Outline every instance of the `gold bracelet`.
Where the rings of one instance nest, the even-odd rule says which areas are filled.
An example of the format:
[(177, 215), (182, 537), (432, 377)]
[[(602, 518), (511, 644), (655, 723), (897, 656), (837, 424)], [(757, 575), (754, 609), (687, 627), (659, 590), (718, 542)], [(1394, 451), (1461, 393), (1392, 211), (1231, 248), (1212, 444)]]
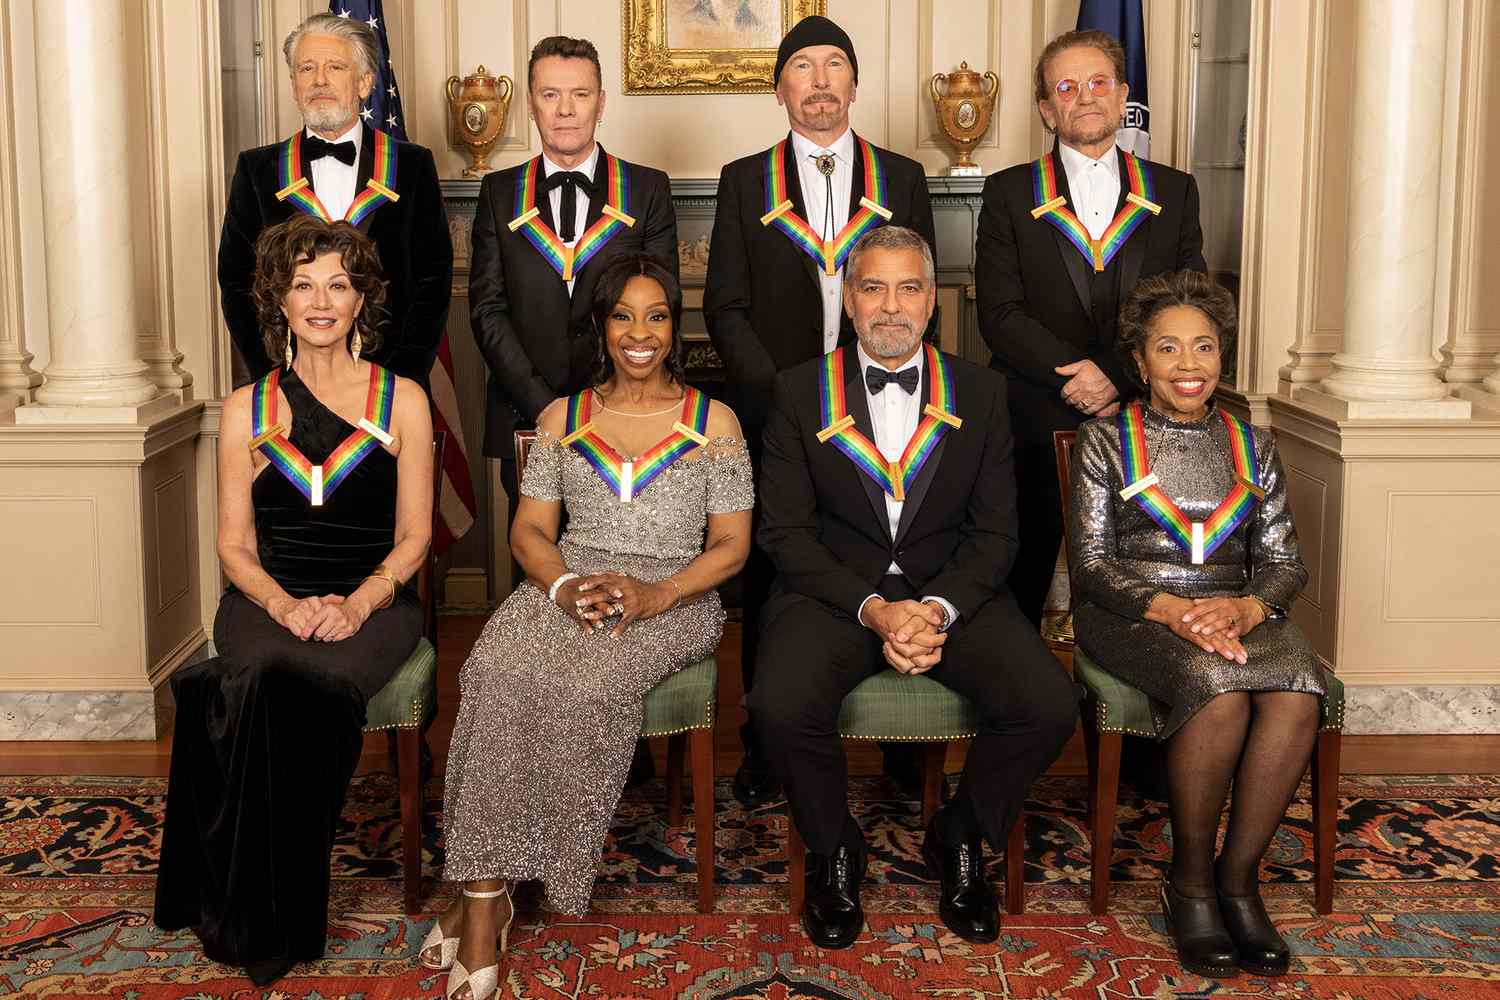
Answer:
[(673, 585), (677, 593), (677, 598), (673, 605), (666, 610), (673, 610), (681, 606), (683, 599), (683, 592), (677, 581), (671, 576), (664, 579)]
[(385, 601), (376, 606), (376, 610), (390, 606), (393, 602), (399, 587), (397, 579), (394, 573), (382, 563), (377, 565), (365, 579), (377, 578), (386, 581), (390, 587), (390, 593)]

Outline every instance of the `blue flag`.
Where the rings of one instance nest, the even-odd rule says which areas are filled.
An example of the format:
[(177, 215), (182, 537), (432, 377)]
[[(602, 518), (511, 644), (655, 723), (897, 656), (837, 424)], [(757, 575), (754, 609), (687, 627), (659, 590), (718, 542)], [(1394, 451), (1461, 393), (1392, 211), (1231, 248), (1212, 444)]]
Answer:
[(1117, 134), (1117, 142), (1120, 147), (1143, 158), (1149, 158), (1149, 134), (1150, 116), (1147, 83), (1147, 68), (1142, 0), (1080, 0), (1077, 30), (1095, 29), (1105, 31), (1118, 39), (1124, 49), (1126, 62), (1126, 82), (1129, 91), (1123, 119)]
[(405, 122), (393, 67), (390, 58), (390, 49), (381, 0), (330, 0), (329, 12), (341, 17), (358, 19), (367, 23), (375, 33), (378, 50), (375, 71), (375, 78), (370, 95), (363, 105), (360, 114), (364, 123), (403, 141), (407, 138)]

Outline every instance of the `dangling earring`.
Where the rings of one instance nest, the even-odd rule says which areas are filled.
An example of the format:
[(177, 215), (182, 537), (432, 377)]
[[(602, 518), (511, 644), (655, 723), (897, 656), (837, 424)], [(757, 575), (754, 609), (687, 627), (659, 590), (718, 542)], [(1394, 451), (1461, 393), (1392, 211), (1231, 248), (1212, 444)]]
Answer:
[(351, 351), (352, 357), (355, 363), (359, 361), (362, 349), (362, 338), (356, 325), (351, 342)]
[(290, 368), (293, 363), (293, 348), (292, 343), (293, 339), (293, 335), (288, 328), (285, 352), (285, 367)]

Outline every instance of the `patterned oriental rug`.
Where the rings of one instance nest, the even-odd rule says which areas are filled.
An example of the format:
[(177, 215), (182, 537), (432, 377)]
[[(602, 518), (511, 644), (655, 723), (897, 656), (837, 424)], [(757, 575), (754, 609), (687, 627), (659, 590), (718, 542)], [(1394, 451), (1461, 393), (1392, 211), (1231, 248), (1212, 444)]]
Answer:
[[(570, 920), (539, 913), (523, 899), (502, 996), (538, 1000), (696, 998), (827, 999), (1245, 997), (1333, 1000), (1464, 1000), (1500, 997), (1500, 776), (1345, 778), (1335, 915), (1319, 919), (1312, 910), (1309, 810), (1304, 788), (1267, 859), (1265, 897), (1294, 949), (1293, 970), (1281, 980), (1249, 976), (1214, 984), (1178, 968), (1153, 898), (1169, 852), (1170, 832), (1160, 804), (1123, 800), (1114, 863), (1115, 898), (1107, 918), (1088, 915), (1082, 779), (1044, 779), (1028, 806), (1027, 914), (1005, 918), (997, 944), (973, 946), (949, 934), (935, 915), (935, 890), (920, 859), (919, 805), (899, 799), (883, 778), (854, 780), (855, 809), (872, 843), (865, 933), (847, 951), (820, 952), (787, 913), (783, 810), (740, 811), (722, 780), (718, 790), (719, 906), (714, 916), (694, 913), (693, 831), (665, 828), (661, 782), (628, 793), (620, 808), (591, 916)], [(451, 898), (449, 886), (429, 884), (428, 916), (411, 921), (400, 914), (397, 805), (393, 779), (378, 775), (355, 779), (334, 859), (334, 916), (325, 960), (303, 966), (264, 994), (226, 967), (204, 960), (191, 933), (164, 935), (149, 923), (164, 786), (162, 779), (0, 778), (0, 996), (150, 1000), (172, 997), (376, 1000), (441, 996), (444, 978), (417, 968), (413, 957), (430, 919)], [(426, 844), (429, 874), (441, 863), (441, 830), (432, 829)]]

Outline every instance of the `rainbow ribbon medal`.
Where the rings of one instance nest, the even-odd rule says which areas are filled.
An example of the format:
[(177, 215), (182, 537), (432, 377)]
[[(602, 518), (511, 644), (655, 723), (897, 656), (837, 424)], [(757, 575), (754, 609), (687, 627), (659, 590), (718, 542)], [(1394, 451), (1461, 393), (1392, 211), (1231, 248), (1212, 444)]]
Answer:
[(378, 445), (390, 445), (394, 439), (389, 433), (395, 385), (394, 376), (382, 367), (372, 364), (365, 414), (354, 430), (330, 454), (322, 464), (314, 465), (287, 437), (287, 426), (277, 420), (280, 368), (276, 368), (256, 383), (252, 391), (252, 437), (249, 448), (260, 451), (314, 506), (321, 506), (362, 460)]
[(1221, 408), (1218, 412), (1227, 428), (1235, 474), (1235, 484), (1205, 522), (1191, 522), (1160, 487), (1157, 476), (1150, 471), (1142, 403), (1136, 402), (1125, 407), (1116, 418), (1119, 435), (1124, 477), (1128, 485), (1118, 493), (1124, 501), (1133, 501), (1164, 529), (1174, 542), (1190, 554), (1192, 564), (1200, 565), (1230, 536), (1249, 514), (1255, 502), (1264, 499), (1264, 490), (1258, 485), (1256, 456), (1250, 426)]
[(856, 136), (863, 160), (864, 190), (859, 209), (839, 234), (826, 242), (808, 222), (793, 211), (793, 203), (789, 197), (786, 165), (789, 141), (785, 138), (768, 152), (766, 198), (766, 212), (760, 219), (762, 226), (774, 225), (792, 239), (794, 243), (821, 265), (828, 276), (835, 275), (843, 265), (854, 245), (866, 232), (892, 217), (892, 213), (886, 206), (886, 175), (873, 146), (861, 137)]
[(1148, 215), (1160, 214), (1161, 206), (1152, 200), (1154, 191), (1149, 172), (1137, 157), (1122, 150), (1126, 166), (1129, 188), (1125, 203), (1100, 238), (1095, 241), (1067, 204), (1067, 199), (1058, 193), (1055, 162), (1052, 155), (1043, 156), (1033, 164), (1033, 188), (1037, 204), (1031, 213), (1033, 219), (1044, 218), (1058, 229), (1084, 256), (1097, 272), (1102, 272)]
[(682, 412), (671, 433), (653, 446), (636, 460), (626, 460), (598, 434), (591, 419), (592, 390), (586, 390), (568, 399), (566, 432), (560, 443), (575, 449), (595, 470), (622, 502), (629, 503), (676, 460), (695, 448), (707, 443), (706, 431), (709, 409), (709, 398), (697, 389), (686, 387), (684, 393)]
[[(395, 192), (396, 176), (396, 141), (380, 130), (372, 130), (374, 144), (373, 149), (372, 175), (365, 187), (352, 201), (343, 220), (357, 226), (381, 205), (399, 200), (399, 195)], [(334, 221), (313, 190), (310, 181), (302, 174), (301, 157), (302, 132), (298, 131), (284, 143), (279, 158), (279, 178), (281, 186), (275, 196), (278, 201), (288, 201), (298, 210), (328, 222)]]
[(955, 396), (951, 372), (942, 354), (929, 344), (924, 344), (930, 388), (930, 402), (924, 406), (921, 420), (898, 461), (887, 461), (873, 442), (854, 426), (854, 418), (847, 412), (843, 364), (844, 350), (837, 350), (825, 355), (821, 372), (820, 395), (824, 426), (816, 435), (820, 443), (831, 442), (895, 501), (904, 502), (908, 491), (948, 428), (960, 428), (963, 422), (954, 412)]
[(628, 173), (619, 159), (604, 152), (607, 175), (606, 201), (600, 218), (570, 248), (540, 219), (536, 189), (543, 172), (541, 155), (529, 161), (518, 175), (515, 200), (516, 217), (507, 224), (511, 233), (520, 230), (565, 282), (573, 280), (574, 276), (620, 229), (634, 227), (636, 220), (628, 214), (629, 200)]

